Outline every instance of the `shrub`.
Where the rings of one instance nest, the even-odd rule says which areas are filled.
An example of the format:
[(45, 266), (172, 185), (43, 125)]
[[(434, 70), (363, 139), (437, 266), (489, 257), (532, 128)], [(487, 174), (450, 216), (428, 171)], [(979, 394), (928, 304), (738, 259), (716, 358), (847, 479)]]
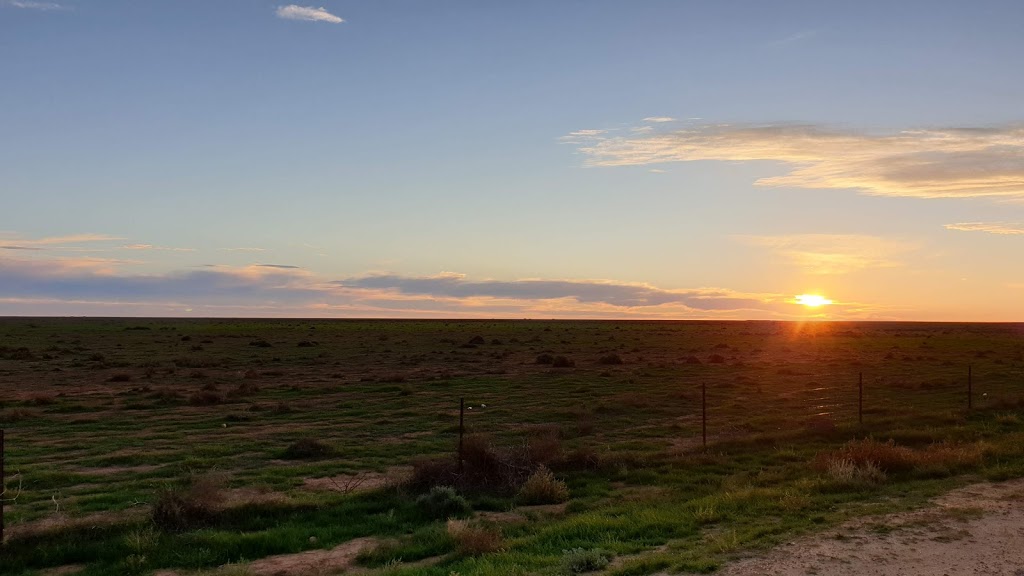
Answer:
[(930, 445), (921, 450), (914, 450), (908, 447), (898, 445), (893, 441), (883, 442), (873, 439), (851, 441), (836, 451), (818, 454), (814, 463), (817, 469), (827, 472), (835, 461), (849, 461), (853, 466), (865, 470), (872, 467), (883, 473), (909, 472), (914, 470), (932, 473), (943, 473), (956, 469), (979, 465), (982, 460), (982, 447), (978, 444), (966, 444), (938, 443)]
[(554, 357), (552, 363), (553, 367), (560, 368), (569, 368), (575, 366), (575, 362), (571, 359), (567, 357), (559, 355)]
[(111, 383), (118, 382), (128, 382), (132, 380), (132, 375), (127, 373), (116, 373), (109, 377), (106, 381)]
[(193, 406), (210, 406), (219, 404), (224, 401), (220, 395), (210, 391), (201, 391), (189, 396), (188, 403)]
[(623, 364), (623, 360), (618, 354), (614, 353), (610, 353), (602, 356), (598, 359), (598, 363), (604, 365), (619, 365)]
[(537, 364), (552, 364), (554, 360), (554, 356), (545, 353), (537, 356), (535, 362)]
[(608, 552), (598, 549), (591, 549), (576, 548), (568, 550), (563, 550), (562, 563), (562, 569), (565, 574), (577, 574), (601, 570), (608, 566), (610, 560), (610, 556)]
[(418, 497), (416, 503), (421, 510), (431, 518), (447, 518), (465, 516), (471, 512), (471, 508), (467, 501), (451, 486), (434, 486), (429, 492)]
[(314, 439), (308, 438), (304, 438), (298, 440), (286, 448), (282, 455), (282, 459), (314, 459), (323, 458), (331, 455), (335, 452), (331, 447)]
[(464, 556), (478, 556), (489, 553), (500, 551), (503, 543), (502, 533), (499, 527), (492, 524), (475, 523), (452, 519), (447, 521), (447, 532), (454, 541), (457, 554)]
[(522, 486), (517, 495), (517, 500), (524, 505), (556, 504), (566, 501), (569, 497), (569, 492), (565, 483), (557, 479), (546, 466), (541, 465), (527, 480)]
[(860, 464), (848, 459), (837, 459), (829, 462), (826, 471), (827, 476), (833, 481), (842, 485), (875, 484), (885, 482), (886, 476), (873, 462), (867, 462)]
[(152, 520), (158, 528), (168, 531), (184, 531), (204, 526), (213, 520), (224, 498), (219, 481), (210, 476), (192, 477), (187, 486), (175, 488), (167, 487), (159, 491), (152, 508)]

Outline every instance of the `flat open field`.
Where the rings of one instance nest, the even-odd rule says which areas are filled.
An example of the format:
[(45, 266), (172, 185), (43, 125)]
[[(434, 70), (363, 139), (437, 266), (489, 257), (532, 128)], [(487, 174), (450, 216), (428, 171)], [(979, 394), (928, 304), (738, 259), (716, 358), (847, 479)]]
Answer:
[[(1001, 324), (675, 322), (30, 319), (0, 319), (0, 424), (6, 432), (6, 535), (0, 574), (325, 574), (342, 572), (434, 575), (711, 572), (735, 559), (860, 516), (919, 507), (929, 498), (968, 483), (1024, 477), (1024, 325)], [(458, 465), (459, 399), (466, 400), (464, 463)], [(706, 407), (707, 448), (703, 447), (702, 402)], [(859, 375), (863, 376), (863, 411), (858, 411)]]

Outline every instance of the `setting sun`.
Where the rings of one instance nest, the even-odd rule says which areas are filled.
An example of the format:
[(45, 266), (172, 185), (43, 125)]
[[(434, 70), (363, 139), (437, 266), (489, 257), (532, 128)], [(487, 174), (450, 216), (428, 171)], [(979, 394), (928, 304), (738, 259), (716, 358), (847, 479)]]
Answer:
[(832, 300), (828, 299), (823, 296), (814, 294), (803, 294), (795, 296), (796, 303), (809, 307), (819, 307), (832, 304)]

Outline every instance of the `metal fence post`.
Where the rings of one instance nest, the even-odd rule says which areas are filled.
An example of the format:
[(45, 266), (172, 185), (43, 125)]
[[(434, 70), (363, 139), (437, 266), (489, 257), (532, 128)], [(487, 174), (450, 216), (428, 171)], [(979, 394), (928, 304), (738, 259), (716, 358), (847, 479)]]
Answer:
[(706, 391), (706, 381), (702, 381), (702, 440), (703, 446), (706, 450), (707, 444), (707, 414)]
[(968, 381), (967, 402), (968, 408), (970, 411), (973, 407), (973, 398), (972, 365), (968, 364)]
[(863, 374), (862, 372), (859, 373), (858, 390), (858, 421), (860, 425), (863, 425)]
[(6, 490), (6, 481), (4, 465), (5, 453), (5, 432), (3, 428), (0, 428), (0, 549), (4, 544), (4, 530), (5, 526), (4, 522), (5, 502), (7, 497)]
[(459, 441), (458, 450), (459, 468), (460, 474), (463, 472), (464, 466), (463, 450), (464, 426), (464, 397), (460, 399), (459, 429)]

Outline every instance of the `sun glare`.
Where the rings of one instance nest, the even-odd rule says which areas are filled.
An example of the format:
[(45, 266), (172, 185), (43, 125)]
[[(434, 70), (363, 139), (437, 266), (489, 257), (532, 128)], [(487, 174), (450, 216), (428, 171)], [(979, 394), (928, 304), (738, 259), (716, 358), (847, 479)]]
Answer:
[(832, 304), (832, 300), (828, 299), (821, 295), (813, 294), (803, 294), (795, 296), (796, 303), (809, 307), (814, 308)]

